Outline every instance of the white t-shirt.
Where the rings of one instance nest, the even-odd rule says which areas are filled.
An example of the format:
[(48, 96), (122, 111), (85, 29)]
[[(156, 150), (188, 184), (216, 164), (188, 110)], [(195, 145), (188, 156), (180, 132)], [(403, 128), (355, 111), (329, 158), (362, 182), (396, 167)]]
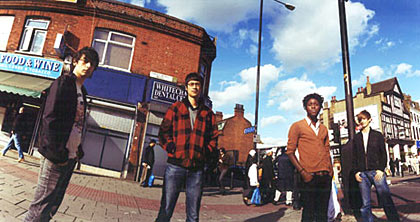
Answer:
[(82, 94), (81, 85), (79, 85), (76, 81), (77, 97), (77, 107), (76, 112), (75, 119), (66, 147), (69, 151), (68, 156), (69, 159), (72, 159), (76, 158), (76, 153), (78, 149), (78, 147), (81, 143), (82, 132), (83, 128), (84, 116), (84, 103)]

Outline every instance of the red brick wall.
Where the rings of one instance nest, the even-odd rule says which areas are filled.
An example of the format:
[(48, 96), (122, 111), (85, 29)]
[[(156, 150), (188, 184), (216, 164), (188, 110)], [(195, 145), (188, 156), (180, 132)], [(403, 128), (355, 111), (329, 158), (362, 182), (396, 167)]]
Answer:
[(0, 1), (0, 15), (15, 15), (15, 20), (6, 51), (14, 53), (18, 48), (26, 18), (37, 15), (51, 20), (48, 30), (47, 37), (43, 50), (43, 57), (59, 59), (53, 47), (57, 33), (62, 33), (66, 29), (79, 39), (79, 44), (73, 47), (79, 49), (92, 44), (94, 30), (98, 27), (117, 31), (134, 36), (136, 39), (134, 53), (130, 72), (147, 76), (152, 71), (176, 77), (181, 84), (188, 73), (198, 71), (200, 59), (201, 48), (204, 43), (203, 38), (207, 35), (202, 28), (175, 18), (150, 10), (144, 9), (121, 3), (103, 2), (97, 2), (97, 11), (93, 10), (91, 2), (88, 0), (88, 4), (83, 7), (71, 4), (51, 1), (37, 2), (36, 8), (33, 1)]
[(250, 127), (251, 127), (251, 123), (247, 120), (241, 116), (235, 116), (226, 120), (226, 124), (223, 130), (223, 134), (219, 136), (218, 140), (218, 144), (219, 148), (223, 147), (227, 150), (239, 150), (239, 158), (238, 162), (245, 163), (249, 150), (253, 148), (253, 134), (244, 134), (244, 129)]

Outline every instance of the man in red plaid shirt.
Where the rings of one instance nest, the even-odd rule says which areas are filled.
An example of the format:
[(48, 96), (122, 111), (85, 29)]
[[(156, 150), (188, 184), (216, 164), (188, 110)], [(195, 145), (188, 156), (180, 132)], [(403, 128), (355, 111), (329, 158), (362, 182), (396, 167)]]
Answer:
[(160, 210), (158, 214), (157, 222), (169, 221), (173, 213), (179, 194), (185, 185), (186, 199), (186, 213), (188, 222), (199, 221), (199, 213), (202, 193), (203, 181), (203, 171), (204, 165), (207, 155), (216, 149), (218, 132), (214, 114), (210, 108), (206, 106), (200, 96), (203, 82), (203, 78), (198, 73), (189, 73), (185, 80), (185, 85), (188, 96), (184, 99), (173, 104), (168, 110), (162, 122), (159, 133), (159, 139), (162, 146), (168, 153), (167, 167), (165, 171)]

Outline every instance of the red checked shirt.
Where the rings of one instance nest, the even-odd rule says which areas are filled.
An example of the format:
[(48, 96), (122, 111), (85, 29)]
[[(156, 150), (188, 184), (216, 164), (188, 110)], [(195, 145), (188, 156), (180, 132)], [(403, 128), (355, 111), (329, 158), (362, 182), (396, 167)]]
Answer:
[(214, 114), (211, 109), (206, 106), (200, 101), (196, 118), (194, 122), (194, 127), (192, 127), (188, 107), (192, 106), (191, 105), (186, 97), (183, 101), (174, 103), (167, 111), (160, 127), (159, 135), (159, 139), (162, 146), (168, 153), (168, 158), (167, 162), (176, 165), (186, 168), (195, 169), (199, 169), (203, 168), (207, 156), (216, 149), (218, 132)]

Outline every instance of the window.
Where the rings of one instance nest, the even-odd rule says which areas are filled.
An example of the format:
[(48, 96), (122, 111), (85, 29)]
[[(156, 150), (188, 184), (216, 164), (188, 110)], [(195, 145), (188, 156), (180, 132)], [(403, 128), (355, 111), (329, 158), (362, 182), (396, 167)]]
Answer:
[(47, 31), (50, 21), (37, 19), (28, 19), (26, 22), (23, 33), (22, 39), (21, 41), (19, 50), (22, 51), (31, 53), (36, 54), (41, 54), (42, 52), (46, 37), (47, 33)]
[(110, 67), (124, 70), (129, 71), (131, 67), (132, 56), (134, 51), (135, 38), (131, 36), (124, 34), (112, 31), (100, 29), (97, 29), (94, 34), (93, 46), (92, 47), (96, 49), (99, 55), (100, 60), (99, 65), (106, 67)]
[(0, 50), (5, 51), (7, 46), (8, 40), (10, 35), (14, 20), (14, 16), (0, 16), (0, 24), (2, 24), (2, 28), (0, 30)]

